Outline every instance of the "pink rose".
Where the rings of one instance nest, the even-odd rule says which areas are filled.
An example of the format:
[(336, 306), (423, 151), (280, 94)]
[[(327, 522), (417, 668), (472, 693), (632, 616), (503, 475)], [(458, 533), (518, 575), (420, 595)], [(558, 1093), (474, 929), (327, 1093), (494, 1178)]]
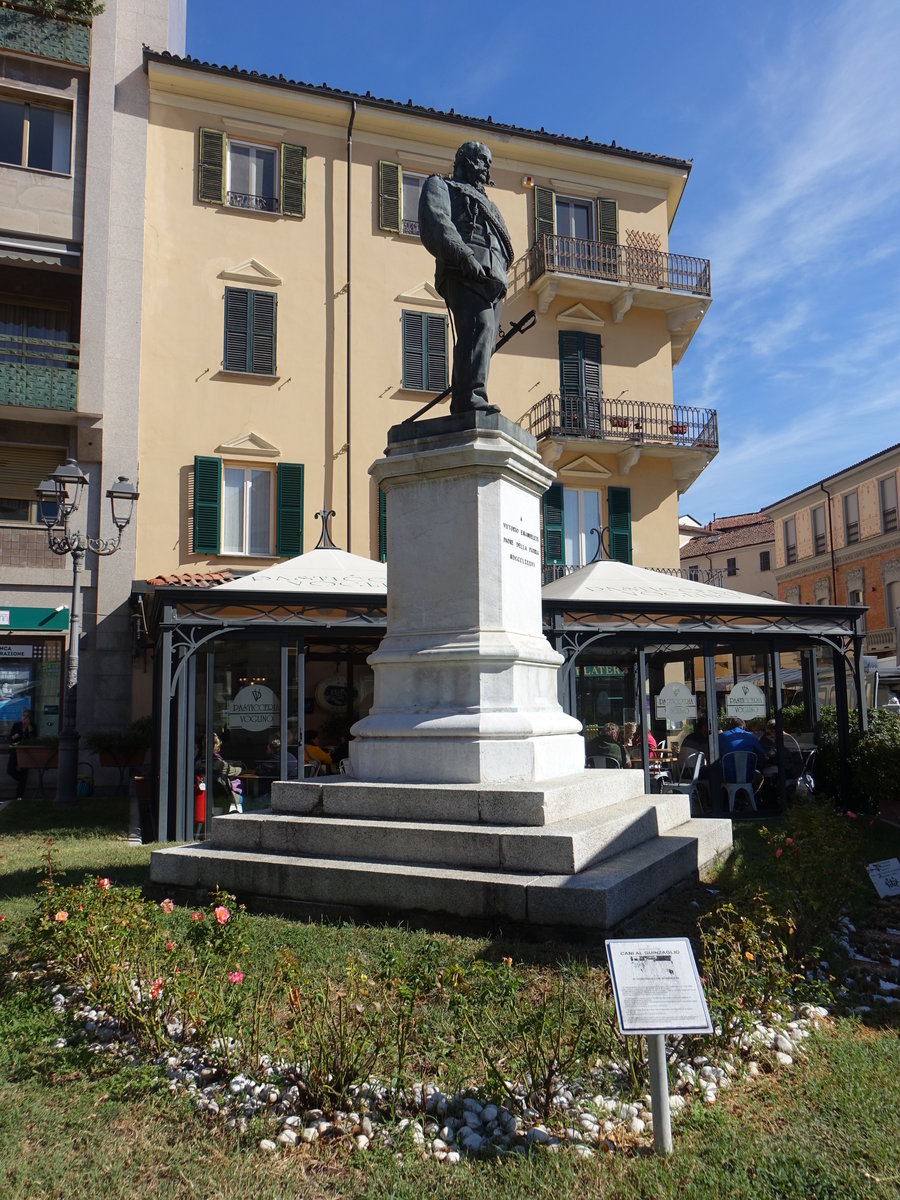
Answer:
[(228, 972), (228, 981), (233, 984), (240, 984), (244, 978), (244, 973), (239, 970)]
[(190, 914), (190, 920), (194, 922), (204, 921), (204, 914), (198, 911), (196, 911)]
[(219, 905), (214, 910), (214, 915), (218, 923), (224, 925), (230, 919), (230, 911), (224, 906)]
[(111, 886), (111, 882), (109, 878), (100, 878), (98, 877), (96, 881), (98, 888), (102, 890), (109, 890)]
[(167, 898), (160, 903), (160, 907), (163, 912), (170, 915), (174, 909), (174, 904), (172, 900)]
[(57, 923), (65, 923), (68, 919), (68, 912), (64, 910), (60, 910), (55, 915), (55, 919)]
[(776, 858), (780, 857), (783, 853), (783, 849), (779, 847), (780, 848), (776, 849), (775, 854)]

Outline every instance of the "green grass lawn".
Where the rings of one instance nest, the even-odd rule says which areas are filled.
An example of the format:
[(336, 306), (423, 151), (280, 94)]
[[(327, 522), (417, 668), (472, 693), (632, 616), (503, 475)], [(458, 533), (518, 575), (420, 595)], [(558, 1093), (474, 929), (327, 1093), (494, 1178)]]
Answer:
[[(777, 1198), (804, 1200), (888, 1199), (900, 1191), (897, 1138), (900, 1103), (900, 1042), (895, 1031), (848, 1019), (833, 1020), (804, 1044), (805, 1052), (790, 1069), (768, 1070), (722, 1091), (714, 1107), (695, 1102), (675, 1124), (675, 1154), (664, 1162), (626, 1138), (618, 1151), (584, 1162), (567, 1153), (463, 1161), (452, 1166), (386, 1150), (355, 1151), (342, 1141), (267, 1155), (258, 1149), (262, 1126), (227, 1135), (220, 1124), (206, 1121), (149, 1066), (126, 1066), (82, 1042), (53, 1048), (66, 1023), (54, 1016), (44, 988), (12, 984), (0, 989), (0, 1193), (3, 1200), (45, 1197), (247, 1197), (438, 1197), (495, 1200), (530, 1197)], [(49, 836), (57, 881), (66, 885), (105, 875), (116, 885), (140, 886), (147, 880), (150, 847), (127, 843), (128, 801), (95, 799), (61, 812), (47, 802), (14, 803), (0, 814), (0, 945), (13, 943), (34, 909)], [(406, 962), (497, 963), (509, 956), (529, 981), (553, 976), (562, 961), (602, 964), (602, 939), (570, 946), (411, 931), (392, 926), (295, 922), (272, 916), (248, 915), (246, 925), (253, 963), (263, 966), (284, 946), (321, 974), (339, 978), (350, 960), (366, 968), (392, 954)], [(629, 923), (629, 932), (696, 933), (696, 918), (715, 899), (705, 885), (679, 891)], [(422, 1016), (434, 1055), (421, 1054), (414, 1067), (464, 1076), (475, 1059), (474, 1048), (452, 1030), (446, 1013), (436, 1008)], [(716, 882), (721, 890), (738, 889), (745, 874), (763, 871), (771, 855), (750, 821), (736, 826), (737, 853)], [(855, 865), (897, 853), (900, 832), (868, 825), (859, 831)]]

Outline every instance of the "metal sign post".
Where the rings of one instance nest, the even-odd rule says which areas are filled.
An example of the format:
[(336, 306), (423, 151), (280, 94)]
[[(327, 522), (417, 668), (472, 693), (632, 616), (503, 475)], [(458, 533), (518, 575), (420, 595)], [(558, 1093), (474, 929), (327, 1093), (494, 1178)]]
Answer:
[(672, 1153), (672, 1136), (665, 1048), (665, 1033), (712, 1033), (712, 1026), (690, 942), (687, 938), (606, 940), (606, 947), (619, 1026), (623, 1035), (644, 1035), (647, 1039), (655, 1152), (664, 1156)]

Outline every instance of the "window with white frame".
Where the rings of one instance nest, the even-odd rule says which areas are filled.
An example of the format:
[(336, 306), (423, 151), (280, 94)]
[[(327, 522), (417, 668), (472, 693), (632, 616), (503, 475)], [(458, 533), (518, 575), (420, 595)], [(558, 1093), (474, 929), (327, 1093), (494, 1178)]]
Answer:
[(235, 466), (224, 463), (223, 470), (222, 540), (222, 552), (230, 554), (269, 555), (272, 549), (273, 473), (272, 468), (252, 466)]
[(784, 545), (786, 563), (790, 564), (795, 562), (797, 558), (796, 527), (796, 522), (794, 517), (786, 519), (783, 523)]
[(565, 553), (565, 563), (574, 566), (583, 566), (597, 558), (607, 557), (605, 551), (599, 550), (598, 539), (601, 526), (601, 497), (599, 491), (564, 487), (563, 492), (564, 505)]
[(418, 211), (422, 188), (427, 178), (426, 174), (406, 170), (397, 162), (380, 161), (379, 166), (378, 182), (379, 188), (379, 228), (417, 238), (419, 234)]
[(879, 480), (879, 495), (882, 533), (888, 533), (898, 529), (898, 498), (896, 473)]
[(814, 555), (820, 555), (825, 553), (827, 548), (826, 521), (825, 505), (818, 505), (811, 510)]
[(855, 489), (843, 497), (843, 507), (845, 544), (849, 545), (859, 542), (860, 535), (858, 493)]
[(0, 163), (63, 174), (70, 173), (71, 150), (72, 113), (70, 108), (54, 107), (4, 96), (0, 98)]
[(241, 142), (229, 139), (228, 146), (226, 197), (229, 206), (253, 209), (257, 211), (278, 212), (278, 152), (276, 148)]

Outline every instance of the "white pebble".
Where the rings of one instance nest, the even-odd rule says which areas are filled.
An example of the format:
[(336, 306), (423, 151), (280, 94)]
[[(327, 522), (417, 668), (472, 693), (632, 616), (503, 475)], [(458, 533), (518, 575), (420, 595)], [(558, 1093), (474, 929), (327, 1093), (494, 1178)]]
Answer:
[(778, 1050), (775, 1055), (775, 1060), (781, 1065), (788, 1066), (793, 1063), (793, 1058), (788, 1054)]
[(259, 1143), (259, 1149), (268, 1154), (277, 1150), (276, 1142), (270, 1139), (263, 1138)]

